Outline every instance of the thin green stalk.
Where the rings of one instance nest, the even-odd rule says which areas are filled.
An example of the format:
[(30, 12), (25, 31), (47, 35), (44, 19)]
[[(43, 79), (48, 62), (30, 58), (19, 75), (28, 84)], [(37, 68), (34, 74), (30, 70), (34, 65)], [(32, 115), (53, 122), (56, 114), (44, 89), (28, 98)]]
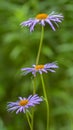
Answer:
[(33, 130), (33, 126), (34, 120), (34, 108), (32, 108), (32, 117), (31, 121), (32, 129)]
[(32, 114), (28, 111), (28, 115), (31, 119), (32, 118)]
[[(36, 78), (35, 76), (32, 82), (33, 82), (33, 96), (36, 92)], [(34, 108), (32, 108), (32, 117), (31, 121), (32, 129), (33, 130), (34, 117)]]
[(26, 115), (27, 119), (30, 129), (31, 130), (33, 130), (29, 117), (28, 113), (26, 111)]
[(47, 126), (46, 130), (49, 130), (49, 105), (48, 98), (46, 92), (44, 81), (42, 73), (41, 75), (41, 79), (43, 90), (44, 95), (46, 103), (47, 111)]
[(42, 26), (41, 36), (40, 41), (40, 43), (37, 56), (36, 61), (36, 66), (38, 64), (40, 56), (40, 54), (42, 46), (44, 34), (44, 26)]
[(33, 82), (33, 96), (36, 92), (36, 77), (34, 77)]

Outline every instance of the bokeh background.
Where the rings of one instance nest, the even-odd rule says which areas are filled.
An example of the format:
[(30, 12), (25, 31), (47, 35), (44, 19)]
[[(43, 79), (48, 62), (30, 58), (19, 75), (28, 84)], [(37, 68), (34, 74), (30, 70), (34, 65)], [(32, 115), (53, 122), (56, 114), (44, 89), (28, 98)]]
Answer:
[[(37, 25), (34, 32), (30, 33), (28, 28), (27, 27), (21, 28), (20, 23), (25, 20), (35, 17), (37, 13), (43, 13), (43, 12), (48, 14), (52, 12), (50, 11), (55, 11), (64, 15), (64, 20), (59, 26), (59, 28), (56, 28), (56, 32), (55, 32), (51, 29), (49, 25), (46, 24), (45, 29), (44, 41), (40, 58), (40, 63), (43, 64), (50, 62), (56, 61), (58, 63), (59, 67), (60, 68), (56, 70), (56, 73), (52, 73), (50, 72), (46, 75), (45, 73), (44, 76), (46, 87), (46, 89), (48, 96), (50, 107), (50, 129), (48, 130), (73, 130), (73, 1), (71, 0), (17, 0), (0, 0), (0, 130), (29, 130), (29, 127), (27, 122), (26, 117), (23, 113), (21, 113), (17, 115), (14, 113), (8, 113), (6, 108), (8, 100), (9, 101), (15, 101), (17, 100), (19, 96), (24, 96), (28, 97), (28, 95), (32, 94), (32, 75), (30, 74), (24, 77), (21, 72), (20, 69), (23, 67), (31, 67), (35, 62), (39, 44), (41, 31), (41, 26)], [(34, 129), (35, 130), (41, 130), (39, 129), (45, 130), (46, 126), (46, 111), (45, 104), (44, 102), (35, 108)], [(42, 95), (42, 88), (39, 75), (38, 74), (36, 91), (41, 97)]]

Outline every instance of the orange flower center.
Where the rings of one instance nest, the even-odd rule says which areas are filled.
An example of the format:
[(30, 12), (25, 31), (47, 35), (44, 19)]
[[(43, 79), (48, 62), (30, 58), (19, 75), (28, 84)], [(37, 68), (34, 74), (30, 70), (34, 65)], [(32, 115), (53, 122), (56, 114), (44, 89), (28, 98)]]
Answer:
[(44, 13), (40, 14), (39, 13), (36, 17), (36, 19), (41, 19), (39, 20), (46, 19), (48, 15)]
[(21, 106), (25, 106), (28, 102), (28, 100), (20, 100), (19, 105)]
[(44, 65), (36, 65), (35, 68), (37, 70), (39, 70), (44, 68)]

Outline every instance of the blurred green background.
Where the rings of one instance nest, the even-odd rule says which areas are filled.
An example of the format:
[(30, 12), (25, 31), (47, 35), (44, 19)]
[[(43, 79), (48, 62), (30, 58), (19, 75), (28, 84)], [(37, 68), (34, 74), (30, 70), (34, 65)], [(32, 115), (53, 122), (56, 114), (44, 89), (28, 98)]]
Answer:
[[(45, 25), (45, 32), (44, 39), (41, 56), (40, 59), (40, 63), (43, 64), (50, 62), (56, 61), (58, 63), (59, 67), (60, 68), (56, 70), (56, 73), (52, 73), (44, 74), (45, 83), (50, 105), (50, 129), (48, 130), (73, 130), (73, 1), (71, 0), (17, 0), (0, 0), (0, 130), (29, 130), (29, 128), (25, 115), (21, 113), (17, 115), (14, 113), (8, 113), (6, 108), (8, 100), (9, 101), (15, 101), (17, 100), (19, 96), (24, 96), (28, 97), (28, 95), (32, 94), (32, 78), (31, 74), (28, 75), (24, 77), (21, 72), (20, 69), (23, 67), (31, 67), (35, 62), (38, 49), (41, 31), (41, 26), (37, 25), (34, 32), (30, 33), (28, 28), (27, 27), (21, 28), (20, 23), (25, 20), (27, 20), (36, 16), (36, 14), (41, 13), (45, 13), (49, 14), (51, 11), (55, 11), (64, 15), (64, 20), (59, 26), (59, 28), (56, 28), (56, 32), (55, 32), (51, 29), (49, 25)], [(45, 130), (46, 126), (46, 112), (45, 103), (41, 103), (40, 105), (36, 107), (34, 123), (34, 130)], [(37, 83), (37, 92), (41, 97), (42, 93), (42, 88), (39, 75), (38, 74)]]

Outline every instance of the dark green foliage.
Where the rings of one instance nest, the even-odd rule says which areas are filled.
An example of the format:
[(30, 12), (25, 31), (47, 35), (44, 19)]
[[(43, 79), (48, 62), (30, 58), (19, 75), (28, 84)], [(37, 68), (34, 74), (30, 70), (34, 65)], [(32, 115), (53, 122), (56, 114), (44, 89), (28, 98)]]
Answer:
[[(6, 108), (8, 100), (9, 101), (14, 101), (18, 99), (18, 96), (27, 96), (32, 93), (32, 80), (31, 82), (32, 77), (31, 74), (28, 75), (24, 77), (21, 73), (20, 69), (23, 67), (31, 67), (35, 62), (38, 49), (41, 31), (41, 26), (37, 25), (34, 32), (30, 33), (28, 28), (27, 27), (21, 28), (20, 23), (23, 21), (33, 17), (40, 12), (44, 12), (48, 14), (53, 10), (64, 15), (64, 21), (58, 26), (60, 27), (56, 29), (56, 32), (53, 32), (49, 25), (46, 25), (45, 30), (45, 34), (44, 39), (41, 56), (40, 59), (40, 63), (44, 64), (50, 62), (56, 61), (59, 66), (59, 70), (58, 68), (55, 74), (49, 72), (48, 75), (44, 74), (45, 83), (50, 105), (50, 130), (73, 130), (73, 1), (71, 0), (16, 0), (0, 0), (0, 130), (29, 130), (29, 127), (27, 123), (26, 118), (22, 113), (17, 115), (14, 113), (8, 113)], [(35, 130), (45, 130), (46, 122), (46, 110), (45, 105), (43, 102), (42, 104), (35, 108), (35, 124), (34, 126)], [(42, 89), (39, 75), (38, 74), (37, 83), (37, 93), (42, 96)]]

